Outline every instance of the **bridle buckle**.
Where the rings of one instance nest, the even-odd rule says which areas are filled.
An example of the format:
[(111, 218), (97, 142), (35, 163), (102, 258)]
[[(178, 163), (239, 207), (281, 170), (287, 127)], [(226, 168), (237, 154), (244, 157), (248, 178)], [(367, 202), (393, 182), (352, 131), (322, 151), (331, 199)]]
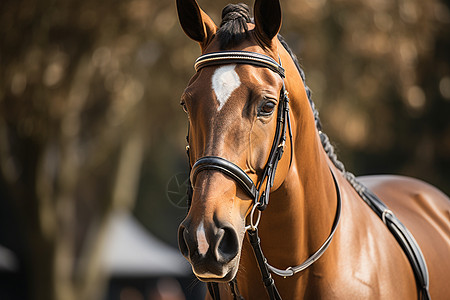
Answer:
[(254, 214), (256, 210), (256, 209), (260, 204), (260, 202), (255, 202), (252, 208), (249, 216), (250, 220), (250, 224), (244, 227), (247, 232), (248, 230), (255, 231), (257, 228), (259, 224), (261, 217), (262, 212), (258, 208), (258, 213), (257, 217), (256, 222), (252, 222), (254, 221)]

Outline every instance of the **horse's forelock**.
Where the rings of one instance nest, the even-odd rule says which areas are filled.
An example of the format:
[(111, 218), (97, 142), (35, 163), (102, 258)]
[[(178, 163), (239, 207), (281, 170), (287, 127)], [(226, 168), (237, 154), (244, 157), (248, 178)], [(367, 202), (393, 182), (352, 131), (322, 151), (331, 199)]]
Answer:
[(222, 50), (228, 49), (233, 47), (237, 45), (241, 42), (248, 37), (248, 28), (247, 23), (251, 23), (250, 10), (246, 4), (241, 3), (239, 4), (229, 4), (223, 9), (222, 14), (222, 19), (220, 27), (217, 33), (217, 36), (220, 42), (220, 46)]

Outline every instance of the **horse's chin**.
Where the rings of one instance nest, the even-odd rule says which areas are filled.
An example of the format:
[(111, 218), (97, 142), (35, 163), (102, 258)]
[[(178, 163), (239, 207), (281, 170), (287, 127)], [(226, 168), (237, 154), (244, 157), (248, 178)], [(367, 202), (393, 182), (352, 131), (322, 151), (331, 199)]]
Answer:
[(197, 275), (196, 276), (200, 281), (205, 282), (229, 282), (234, 279), (235, 275), (233, 272), (229, 272), (225, 274), (225, 276), (217, 276), (209, 277), (210, 276), (206, 275), (208, 277), (205, 277)]
[(239, 264), (239, 258), (237, 257), (225, 265), (223, 265), (220, 271), (217, 270), (214, 272), (207, 271), (203, 272), (197, 272), (194, 266), (192, 266), (192, 269), (194, 274), (200, 281), (207, 282), (228, 282), (234, 279), (236, 276), (238, 270)]

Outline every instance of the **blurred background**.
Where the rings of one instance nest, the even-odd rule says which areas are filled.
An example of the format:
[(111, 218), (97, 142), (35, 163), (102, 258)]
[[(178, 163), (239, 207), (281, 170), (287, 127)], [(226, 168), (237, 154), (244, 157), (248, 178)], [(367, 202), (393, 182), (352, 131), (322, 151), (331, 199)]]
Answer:
[[(185, 36), (178, 23), (174, 1), (144, 0), (64, 0), (1, 0), (0, 8), (0, 299), (50, 300), (101, 299), (139, 300), (156, 299), (201, 299), (205, 288), (191, 276), (189, 267), (177, 251), (176, 231), (186, 212), (184, 193), (187, 165), (185, 151), (186, 117), (179, 105), (179, 98), (193, 71), (193, 62), (200, 53), (198, 45)], [(300, 59), (324, 126), (347, 169), (358, 175), (385, 173), (403, 174), (423, 179), (450, 193), (450, 0), (282, 0), (283, 14), (282, 34)], [(200, 5), (218, 24), (222, 8), (230, 1), (199, 1)], [(254, 2), (242, 1), (252, 7)]]

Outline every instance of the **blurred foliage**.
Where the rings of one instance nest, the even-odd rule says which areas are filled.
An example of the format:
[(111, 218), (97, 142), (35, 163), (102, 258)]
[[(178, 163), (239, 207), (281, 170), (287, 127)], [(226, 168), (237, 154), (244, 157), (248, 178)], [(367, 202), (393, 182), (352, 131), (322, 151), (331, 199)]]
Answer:
[[(167, 196), (168, 183), (173, 176), (188, 171), (184, 149), (187, 120), (179, 105), (179, 97), (193, 72), (193, 62), (200, 53), (198, 45), (187, 38), (178, 24), (174, 1), (137, 0), (105, 1), (2, 0), (0, 6), (0, 162), (2, 185), (9, 187), (7, 197), (15, 203), (25, 226), (36, 228), (28, 231), (28, 243), (34, 253), (40, 243), (66, 239), (66, 256), (59, 257), (70, 281), (78, 278), (78, 286), (85, 282), (86, 255), (92, 247), (92, 231), (101, 234), (99, 223), (107, 221), (107, 211), (130, 208), (146, 226), (169, 243), (176, 245), (176, 230), (186, 211), (171, 204)], [(450, 22), (449, 2), (409, 0), (283, 0), (283, 34), (300, 59), (325, 129), (335, 143), (341, 159), (354, 174), (393, 173), (413, 176), (431, 182), (450, 194)], [(199, 1), (200, 5), (219, 25), (221, 10), (229, 1)]]
[(436, 1), (325, 1), (305, 1), (305, 5), (297, 5), (297, 1), (290, 1), (285, 5), (293, 15), (289, 18), (285, 15), (284, 32), (296, 52), (301, 56), (307, 77), (307, 82), (315, 93), (313, 97), (321, 111), (325, 129), (330, 133), (347, 168), (356, 174), (395, 173), (418, 177), (436, 184), (449, 194), (450, 158), (450, 127), (449, 62), (450, 16), (447, 3)]

